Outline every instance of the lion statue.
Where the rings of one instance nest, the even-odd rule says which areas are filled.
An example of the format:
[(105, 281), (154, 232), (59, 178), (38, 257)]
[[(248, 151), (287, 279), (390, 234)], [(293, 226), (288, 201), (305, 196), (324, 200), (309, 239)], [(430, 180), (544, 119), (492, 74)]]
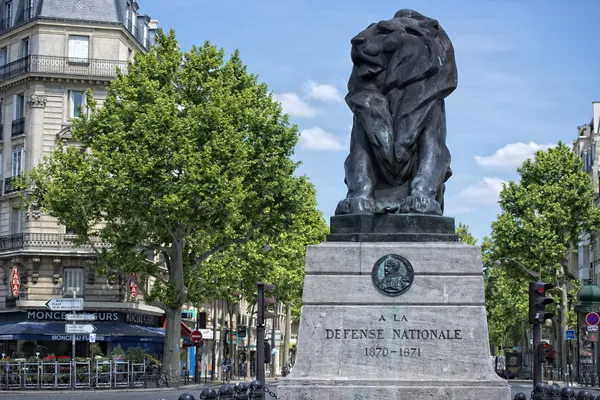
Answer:
[(349, 92), (345, 99), (354, 115), (349, 154), (345, 162), (345, 182), (348, 188), (347, 197), (338, 204), (335, 214), (364, 214), (386, 212), (442, 215), (445, 183), (451, 175), (450, 154), (446, 146), (445, 99), (457, 86), (457, 73), (453, 47), (447, 35), (437, 21), (410, 10), (399, 10), (392, 19), (371, 24), (351, 40), (353, 68), (348, 84)]

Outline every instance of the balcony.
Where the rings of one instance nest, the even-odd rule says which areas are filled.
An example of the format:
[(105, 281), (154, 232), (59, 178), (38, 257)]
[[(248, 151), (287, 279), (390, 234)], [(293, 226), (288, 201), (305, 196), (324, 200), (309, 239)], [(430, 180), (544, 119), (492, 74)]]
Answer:
[(123, 73), (127, 73), (128, 65), (127, 61), (97, 59), (84, 58), (61, 57), (40, 55), (29, 55), (0, 67), (0, 82), (8, 80), (17, 77), (26, 73), (42, 73), (64, 75), (80, 75), (96, 77), (112, 77), (116, 76), (118, 67)]
[(12, 121), (11, 136), (12, 137), (20, 136), (25, 134), (25, 119), (24, 117), (22, 118), (16, 119)]
[[(53, 252), (60, 252), (71, 251), (75, 249), (83, 250), (89, 253), (93, 251), (89, 244), (78, 246), (73, 242), (73, 235), (40, 233), (28, 233), (26, 234), (20, 233), (4, 236), (0, 236), (0, 254), (7, 251), (26, 250)], [(103, 246), (99, 239), (95, 239), (94, 244), (100, 247)]]
[(13, 183), (18, 176), (19, 178), (19, 175), (11, 177), (8, 177), (4, 179), (4, 195), (11, 194), (9, 193), (17, 192), (19, 189), (13, 185)]
[(1, 32), (8, 29), (12, 27), (12, 22), (10, 17), (0, 20), (0, 32)]

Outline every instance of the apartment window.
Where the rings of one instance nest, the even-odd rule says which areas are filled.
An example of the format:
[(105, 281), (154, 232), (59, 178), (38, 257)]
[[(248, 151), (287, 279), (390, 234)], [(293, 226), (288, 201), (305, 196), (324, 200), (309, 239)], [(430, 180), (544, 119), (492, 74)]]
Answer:
[(136, 35), (137, 29), (137, 13), (136, 11), (132, 11), (132, 29), (131, 31), (133, 35)]
[(22, 232), (22, 210), (17, 208), (11, 208), (10, 219), (10, 233), (13, 234), (17, 234)]
[(148, 26), (145, 24), (144, 23), (143, 30), (143, 44), (146, 49), (150, 48), (149, 47), (148, 38)]
[(12, 25), (12, 1), (9, 1), (5, 3), (3, 24), (2, 28), (6, 29), (11, 27)]
[(128, 0), (127, 5), (126, 15), (127, 21), (127, 29), (131, 31), (132, 27), (132, 22), (131, 17), (132, 9), (131, 4)]
[(88, 62), (89, 54), (89, 36), (73, 35), (69, 35), (69, 50), (68, 48), (69, 55), (69, 62), (86, 63)]
[(29, 38), (25, 39), (23, 39), (21, 43), (21, 58), (23, 58), (28, 57), (29, 53)]
[(18, 176), (20, 175), (22, 171), (23, 159), (23, 148), (18, 148), (20, 149), (15, 149), (12, 153), (12, 160), (11, 167), (12, 177)]
[(8, 60), (8, 57), (7, 46), (0, 48), (0, 66), (3, 66), (7, 64)]
[(14, 96), (14, 116), (13, 120), (17, 120), (23, 118), (24, 116), (25, 97), (24, 94), (19, 94)]
[(28, 0), (26, 3), (26, 5), (23, 13), (24, 15), (24, 21), (33, 17), (34, 4), (34, 0)]
[[(3, 176), (3, 160), (1, 152), (0, 154), (0, 178), (4, 177)], [(0, 193), (1, 195), (1, 191)]]
[(80, 117), (80, 110), (84, 107), (85, 103), (85, 92), (81, 91), (70, 91), (69, 101), (70, 103), (70, 118), (76, 118)]
[(66, 297), (72, 297), (74, 291), (77, 297), (83, 297), (84, 277), (83, 268), (64, 268), (63, 285), (63, 295)]
[(66, 235), (77, 235), (77, 232), (75, 228), (68, 226), (66, 226), (65, 231)]

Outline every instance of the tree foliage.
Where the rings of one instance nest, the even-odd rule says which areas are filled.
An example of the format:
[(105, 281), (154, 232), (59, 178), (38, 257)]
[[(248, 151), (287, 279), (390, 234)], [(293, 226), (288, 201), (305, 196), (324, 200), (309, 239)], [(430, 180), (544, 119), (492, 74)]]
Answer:
[[(180, 310), (190, 294), (214, 296), (237, 283), (240, 266), (230, 262), (230, 254), (245, 244), (250, 247), (308, 229), (300, 223), (318, 223), (313, 210), (310, 218), (298, 217), (314, 205), (314, 191), (306, 179), (293, 174), (297, 165), (291, 158), (298, 136), (297, 129), (289, 124), (278, 103), (274, 101), (265, 84), (258, 83), (256, 76), (248, 73), (236, 51), (226, 60), (223, 51), (208, 43), (184, 53), (180, 51), (173, 31), (167, 34), (158, 33), (158, 46), (145, 55), (137, 55), (127, 75), (119, 74), (109, 87), (101, 108), (88, 90), (86, 110), (72, 125), (72, 136), (78, 147), (59, 143), (53, 152), (20, 183), (30, 188), (26, 201), (37, 204), (60, 223), (75, 229), (80, 243), (107, 244), (97, 248), (96, 268), (105, 274), (123, 274), (127, 278), (136, 272), (141, 291), (147, 279), (156, 279), (151, 293), (144, 293), (145, 299), (165, 310), (167, 324), (163, 364), (174, 380), (179, 379)], [(249, 241), (258, 234), (261, 241)], [(257, 251), (255, 257), (265, 256)]]
[(477, 239), (471, 234), (469, 230), (469, 226), (460, 222), (457, 228), (456, 229), (456, 233), (459, 237), (461, 241), (467, 244), (472, 245), (476, 245)]
[[(562, 312), (562, 329), (566, 329), (568, 292), (576, 289), (576, 279), (567, 271), (570, 252), (577, 248), (581, 235), (586, 233), (593, 234), (600, 229), (600, 210), (593, 206), (593, 185), (590, 178), (582, 169), (582, 162), (564, 143), (560, 142), (555, 148), (536, 152), (533, 160), (526, 160), (518, 170), (520, 181), (507, 183), (500, 194), (501, 213), (492, 224), (491, 242), (483, 248), (490, 254), (485, 264), (486, 288), (489, 324), (494, 328), (495, 341), (505, 331), (518, 322), (526, 320), (526, 282), (535, 279), (527, 274), (517, 263), (535, 272), (541, 269), (541, 279), (554, 284), (557, 288), (553, 295), (557, 298), (553, 307), (558, 307)], [(495, 265), (492, 261), (508, 259), (500, 265)]]

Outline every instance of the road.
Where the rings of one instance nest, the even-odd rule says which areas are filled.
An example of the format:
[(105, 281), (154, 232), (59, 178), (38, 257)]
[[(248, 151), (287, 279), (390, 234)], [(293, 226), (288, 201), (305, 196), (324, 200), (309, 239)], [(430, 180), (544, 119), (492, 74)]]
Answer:
[[(131, 400), (157, 400), (161, 399), (170, 400), (177, 400), (180, 395), (184, 393), (191, 393), (198, 400), (201, 389), (195, 387), (191, 389), (144, 389), (125, 391), (118, 390), (106, 391), (79, 391), (75, 392), (59, 391), (29, 392), (0, 392), (0, 399), (21, 400), (120, 400), (124, 399)], [(529, 399), (531, 392), (531, 383), (510, 382), (512, 399), (517, 392), (523, 392)], [(266, 386), (272, 391), (276, 393), (277, 383)], [(600, 394), (600, 390), (591, 390), (595, 396)], [(585, 388), (575, 388), (576, 392)], [(271, 399), (268, 395), (265, 399)]]

